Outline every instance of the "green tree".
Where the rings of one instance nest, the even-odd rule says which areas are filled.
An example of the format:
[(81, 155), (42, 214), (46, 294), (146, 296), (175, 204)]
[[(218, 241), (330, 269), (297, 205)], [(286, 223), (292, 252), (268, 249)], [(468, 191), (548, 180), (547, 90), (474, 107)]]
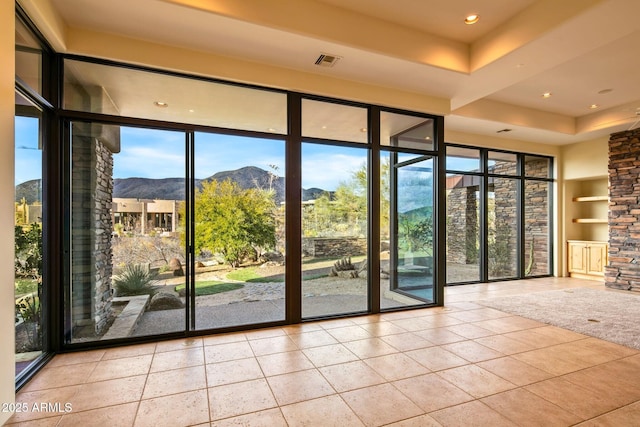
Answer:
[(341, 183), (337, 188), (335, 192), (334, 214), (336, 218), (336, 223), (343, 225), (344, 230), (352, 234), (366, 235), (367, 231), (367, 199), (366, 192), (354, 185), (358, 181), (352, 180), (347, 183)]
[[(357, 210), (353, 213), (359, 215), (360, 219), (366, 221), (367, 207), (368, 180), (367, 165), (363, 164), (360, 168), (354, 171), (349, 182), (345, 184), (350, 190), (343, 193), (346, 196), (358, 198)], [(381, 158), (380, 167), (380, 229), (382, 238), (389, 238), (389, 221), (390, 203), (389, 199), (390, 167), (390, 160), (388, 156)], [(336, 199), (343, 195), (336, 192)]]
[(208, 251), (221, 254), (226, 262), (235, 267), (239, 266), (242, 261), (250, 255), (257, 256), (264, 250), (275, 248), (276, 238), (275, 205), (275, 195), (273, 191), (258, 189), (241, 189), (235, 181), (227, 180), (220, 182), (214, 180), (203, 183), (201, 190), (197, 191), (195, 201), (195, 252)]
[[(305, 237), (319, 237), (345, 235), (366, 235), (367, 231), (368, 202), (367, 198), (368, 190), (368, 178), (367, 167), (366, 163), (352, 172), (349, 179), (340, 183), (332, 195), (326, 192), (317, 198), (313, 204), (303, 206), (303, 228)], [(381, 236), (388, 239), (389, 233), (389, 182), (390, 164), (389, 157), (381, 159), (380, 208), (380, 224)]]
[(399, 238), (409, 252), (422, 251), (430, 255), (432, 254), (433, 244), (433, 221), (430, 215), (423, 217), (401, 214), (399, 217)]
[(334, 221), (332, 203), (330, 194), (325, 191), (311, 204), (303, 205), (303, 223), (304, 237), (323, 237), (333, 235), (334, 231), (332, 225)]
[(41, 276), (42, 272), (42, 228), (37, 222), (28, 226), (15, 226), (14, 232), (15, 242), (15, 268), (16, 276), (37, 278)]

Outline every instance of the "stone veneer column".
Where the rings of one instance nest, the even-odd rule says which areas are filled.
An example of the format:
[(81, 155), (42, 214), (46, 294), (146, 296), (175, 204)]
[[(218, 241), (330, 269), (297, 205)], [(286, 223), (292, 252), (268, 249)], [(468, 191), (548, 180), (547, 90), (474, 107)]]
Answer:
[(465, 186), (463, 177), (460, 177), (460, 185), (451, 189), (447, 197), (447, 262), (461, 264), (474, 264), (478, 262), (478, 252), (477, 248), (478, 230), (478, 202), (476, 193), (479, 189), (476, 177), (469, 177), (472, 181), (470, 186)]
[(611, 135), (609, 142), (609, 211), (608, 215), (609, 235), (609, 264), (605, 268), (605, 285), (610, 288), (640, 291), (640, 128), (635, 130), (619, 132)]
[[(549, 197), (550, 183), (548, 182), (525, 179), (524, 202), (525, 238), (525, 251), (524, 255), (525, 273), (531, 258), (531, 249), (533, 245), (533, 264), (529, 275), (542, 275), (551, 273), (548, 265), (549, 255)], [(530, 177), (544, 177), (549, 176), (549, 160), (534, 157), (526, 159), (526, 175)]]
[(113, 227), (111, 215), (113, 184), (112, 176), (113, 170), (113, 157), (112, 152), (98, 135), (101, 128), (83, 123), (74, 123), (72, 135), (72, 218), (71, 223), (72, 299), (72, 319), (73, 327), (89, 326), (97, 334), (103, 333), (111, 314), (112, 286), (112, 252), (111, 243)]

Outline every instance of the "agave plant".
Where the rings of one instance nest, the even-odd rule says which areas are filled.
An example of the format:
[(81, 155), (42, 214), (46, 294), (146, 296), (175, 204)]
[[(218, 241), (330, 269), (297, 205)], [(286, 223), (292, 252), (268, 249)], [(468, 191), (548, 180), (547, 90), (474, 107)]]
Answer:
[(113, 277), (113, 281), (116, 291), (116, 295), (121, 296), (146, 295), (153, 295), (155, 292), (156, 274), (139, 264), (127, 264), (119, 275)]

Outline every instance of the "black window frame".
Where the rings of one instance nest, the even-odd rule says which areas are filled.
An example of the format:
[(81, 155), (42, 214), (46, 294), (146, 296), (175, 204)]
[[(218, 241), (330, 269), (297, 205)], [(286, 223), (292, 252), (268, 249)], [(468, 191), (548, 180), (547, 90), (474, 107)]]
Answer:
[[(552, 156), (475, 146), (455, 143), (445, 142), (446, 147), (452, 147), (479, 150), (480, 158), (480, 171), (460, 171), (453, 169), (447, 169), (445, 173), (458, 175), (475, 176), (480, 178), (480, 218), (479, 222), (480, 258), (480, 276), (479, 280), (446, 283), (445, 286), (454, 286), (481, 283), (549, 277), (553, 276), (554, 264), (554, 219), (553, 214), (554, 184), (556, 180), (554, 174), (554, 160)], [(516, 260), (516, 277), (490, 279), (488, 269), (488, 204), (489, 178), (512, 179), (517, 181), (517, 212), (516, 217), (518, 234), (516, 240), (517, 253)], [(545, 182), (549, 184), (548, 205), (547, 209), (548, 221), (548, 240), (549, 244), (548, 261), (548, 274), (526, 275), (525, 270), (525, 187), (526, 181), (539, 182)], [(509, 154), (516, 156), (516, 174), (491, 173), (489, 166), (489, 152)], [(525, 175), (525, 160), (532, 157), (548, 160), (549, 173), (547, 178), (538, 177)], [(447, 149), (445, 148), (444, 158), (447, 159)]]

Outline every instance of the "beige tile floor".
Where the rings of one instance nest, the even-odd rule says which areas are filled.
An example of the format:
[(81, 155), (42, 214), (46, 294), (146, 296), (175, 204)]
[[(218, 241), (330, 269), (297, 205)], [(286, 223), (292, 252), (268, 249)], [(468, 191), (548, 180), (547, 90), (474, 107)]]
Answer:
[(58, 355), (18, 394), (17, 402), (28, 411), (15, 414), (8, 425), (41, 426), (360, 426), (627, 426), (640, 425), (640, 355), (639, 351), (478, 305), (482, 299), (519, 293), (584, 286), (606, 290), (596, 282), (551, 278), (446, 288), (446, 307), (389, 313), (237, 333), (201, 337)]

